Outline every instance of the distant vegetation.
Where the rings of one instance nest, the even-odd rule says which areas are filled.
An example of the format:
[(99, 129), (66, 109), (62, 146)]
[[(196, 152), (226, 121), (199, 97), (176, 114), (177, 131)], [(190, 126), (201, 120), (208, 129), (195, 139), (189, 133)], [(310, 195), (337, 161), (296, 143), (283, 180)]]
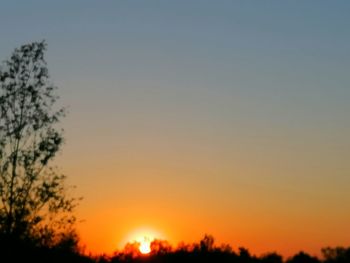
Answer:
[(292, 263), (350, 263), (350, 248), (326, 248), (322, 250), (323, 258), (319, 259), (303, 252), (299, 253), (288, 259), (283, 259), (278, 253), (270, 253), (260, 256), (252, 255), (247, 248), (232, 249), (229, 245), (216, 245), (212, 236), (206, 235), (198, 243), (190, 244), (183, 243), (174, 248), (167, 241), (155, 240), (151, 243), (151, 252), (146, 255), (141, 254), (138, 243), (128, 243), (122, 251), (118, 251), (112, 256), (101, 256), (95, 257), (84, 255), (78, 244), (79, 239), (74, 227), (75, 219), (73, 212), (78, 200), (69, 196), (64, 176), (51, 166), (51, 162), (63, 143), (62, 131), (57, 128), (58, 123), (64, 115), (64, 109), (53, 109), (58, 96), (54, 94), (55, 87), (50, 83), (44, 55), (46, 44), (42, 42), (35, 42), (16, 48), (10, 58), (6, 60), (0, 70), (0, 262), (14, 262), (57, 263), (61, 262), (84, 263), (151, 262), (159, 263), (164, 262), (196, 262), (279, 263), (283, 262)]
[(197, 243), (191, 244), (180, 243), (175, 249), (167, 241), (161, 240), (154, 240), (151, 244), (152, 252), (146, 255), (141, 254), (139, 251), (138, 243), (128, 243), (123, 250), (115, 252), (114, 255), (91, 256), (85, 255), (79, 250), (71, 250), (70, 247), (61, 246), (50, 247), (36, 246), (31, 243), (19, 242), (18, 241), (10, 243), (6, 240), (0, 239), (0, 262), (29, 262), (44, 263), (48, 262), (53, 263), (142, 263), (174, 263), (183, 262), (234, 263), (350, 263), (350, 248), (345, 248), (339, 247), (322, 249), (322, 258), (315, 257), (304, 252), (300, 252), (289, 258), (283, 259), (283, 257), (277, 253), (273, 252), (258, 256), (251, 254), (249, 250), (241, 247), (234, 251), (230, 245), (216, 245), (212, 236), (207, 235)]
[(103, 256), (95, 259), (95, 262), (104, 263), (144, 262), (157, 263), (167, 262), (171, 263), (180, 262), (207, 262), (258, 263), (280, 263), (284, 262), (289, 263), (341, 263), (350, 262), (350, 248), (328, 248), (322, 249), (323, 258), (321, 259), (310, 255), (304, 252), (300, 252), (292, 257), (285, 259), (280, 255), (274, 252), (265, 254), (260, 256), (256, 256), (250, 253), (248, 249), (241, 247), (235, 250), (228, 244), (215, 245), (214, 238), (210, 235), (206, 235), (198, 243), (190, 244), (181, 243), (174, 249), (167, 241), (161, 240), (154, 240), (151, 244), (151, 253), (147, 255), (142, 255), (138, 249), (138, 243), (127, 244), (123, 251), (117, 252), (111, 257)]

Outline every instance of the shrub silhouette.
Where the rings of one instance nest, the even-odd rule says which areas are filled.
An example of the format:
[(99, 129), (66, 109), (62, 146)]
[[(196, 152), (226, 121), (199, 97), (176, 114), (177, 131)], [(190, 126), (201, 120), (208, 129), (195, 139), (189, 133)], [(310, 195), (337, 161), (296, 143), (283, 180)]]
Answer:
[[(172, 248), (168, 242), (161, 240), (155, 240), (153, 243), (153, 251), (147, 256), (140, 254), (138, 250), (138, 244), (136, 243), (129, 244), (126, 251), (120, 251), (110, 258), (106, 257), (101, 257), (96, 261), (102, 263), (133, 262), (137, 263), (140, 262), (169, 263), (182, 262), (202, 262), (245, 263), (322, 263), (340, 263), (348, 262), (350, 249), (340, 248), (327, 248), (322, 250), (325, 258), (323, 261), (304, 252), (300, 252), (288, 259), (284, 261), (281, 255), (274, 252), (265, 254), (259, 257), (251, 254), (247, 248), (239, 247), (237, 253), (228, 245), (216, 245), (213, 237), (209, 235), (205, 235), (198, 243), (189, 244), (181, 243), (175, 248)], [(135, 253), (131, 251), (135, 249)]]
[(282, 256), (281, 256), (276, 253), (269, 253), (264, 255), (260, 258), (261, 263), (262, 262), (263, 263), (282, 263), (283, 261), (283, 260)]
[(329, 247), (322, 249), (322, 253), (324, 258), (325, 258), (325, 263), (341, 263), (350, 262), (350, 248), (346, 248), (340, 247), (332, 248)]
[(299, 253), (295, 255), (286, 262), (289, 263), (318, 263), (321, 261), (315, 257), (313, 257), (304, 252), (299, 252)]

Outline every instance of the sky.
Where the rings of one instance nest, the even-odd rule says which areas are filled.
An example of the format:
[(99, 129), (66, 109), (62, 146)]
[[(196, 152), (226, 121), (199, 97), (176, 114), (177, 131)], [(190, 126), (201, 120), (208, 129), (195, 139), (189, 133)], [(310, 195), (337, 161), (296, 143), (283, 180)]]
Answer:
[(1, 0), (0, 21), (0, 61), (7, 59), (15, 47), (34, 41), (46, 40), (48, 47), (46, 57), (51, 79), (58, 87), (59, 103), (68, 107), (69, 115), (60, 123), (65, 132), (65, 144), (55, 163), (68, 177), (68, 183), (78, 186), (73, 194), (85, 197), (76, 212), (81, 221), (77, 227), (86, 250), (94, 253), (111, 252), (137, 236), (146, 233), (168, 240), (172, 243), (197, 241), (206, 233), (212, 234), (219, 243), (230, 243), (234, 249), (243, 245), (256, 255), (273, 250), (286, 256), (302, 250), (317, 255), (323, 246), (350, 245), (350, 162), (350, 102), (350, 30), (350, 1), (226, 1), (188, 0), (166, 1), (93, 1), (89, 0), (27, 1)]

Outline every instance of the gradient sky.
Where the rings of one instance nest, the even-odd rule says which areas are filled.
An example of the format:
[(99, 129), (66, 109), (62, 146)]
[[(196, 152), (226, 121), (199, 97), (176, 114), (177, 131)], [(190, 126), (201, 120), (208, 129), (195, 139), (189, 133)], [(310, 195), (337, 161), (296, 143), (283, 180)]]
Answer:
[(0, 15), (0, 61), (8, 58), (14, 48), (28, 42), (45, 39), (48, 44), (47, 59), (52, 81), (59, 87), (60, 103), (68, 106), (70, 114), (62, 122), (66, 137), (66, 144), (56, 162), (69, 177), (69, 183), (77, 185), (76, 194), (85, 197), (76, 214), (84, 221), (78, 227), (83, 242), (92, 252), (110, 252), (123, 245), (138, 228), (149, 228), (174, 244), (180, 241), (190, 242), (199, 240), (205, 232), (214, 235), (218, 242), (230, 243), (233, 247), (244, 246), (257, 254), (269, 251), (290, 255), (301, 249), (316, 255), (323, 246), (350, 245), (350, 114), (350, 1), (197, 1), (187, 0), (165, 1), (90, 1), (86, 0), (64, 1), (26, 1), (2, 0)]

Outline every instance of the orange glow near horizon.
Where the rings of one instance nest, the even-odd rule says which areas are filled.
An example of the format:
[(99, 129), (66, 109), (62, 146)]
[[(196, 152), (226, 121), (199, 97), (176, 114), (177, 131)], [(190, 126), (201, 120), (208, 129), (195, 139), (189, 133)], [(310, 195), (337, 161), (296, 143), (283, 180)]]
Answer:
[[(328, 246), (337, 245), (339, 239), (335, 227), (332, 234), (330, 230), (327, 240), (316, 242), (317, 232), (311, 228), (294, 228), (293, 233), (285, 225), (293, 226), (292, 221), (301, 223), (301, 218), (295, 217), (285, 219), (285, 224), (275, 225), (267, 218), (258, 221), (254, 220), (257, 216), (251, 212), (245, 217), (239, 214), (227, 213), (225, 218), (215, 217), (203, 208), (192, 211), (184, 209), (180, 210), (176, 206), (172, 206), (172, 212), (160, 206), (156, 209), (150, 206), (146, 212), (137, 207), (133, 209), (130, 207), (114, 211), (100, 207), (100, 211), (89, 217), (91, 219), (80, 225), (81, 240), (86, 245), (87, 251), (95, 254), (104, 253), (111, 254), (116, 251), (122, 251), (127, 243), (141, 243), (146, 237), (151, 243), (154, 239), (167, 240), (174, 248), (181, 242), (188, 244), (199, 241), (206, 233), (214, 236), (216, 246), (225, 243), (231, 245), (234, 250), (241, 246), (247, 248), (254, 254), (259, 255), (271, 251), (275, 251), (287, 257), (303, 249), (308, 252), (320, 256), (320, 248)], [(314, 226), (319, 215), (315, 215), (304, 225)], [(323, 221), (319, 220), (317, 228), (321, 229)], [(137, 246), (138, 251), (142, 253), (141, 247)], [(201, 220), (196, 216), (201, 212)], [(346, 243), (345, 235), (341, 242)], [(146, 245), (142, 245), (142, 250), (145, 251)], [(287, 235), (287, 240), (281, 243)], [(299, 240), (302, 235), (304, 240)]]

